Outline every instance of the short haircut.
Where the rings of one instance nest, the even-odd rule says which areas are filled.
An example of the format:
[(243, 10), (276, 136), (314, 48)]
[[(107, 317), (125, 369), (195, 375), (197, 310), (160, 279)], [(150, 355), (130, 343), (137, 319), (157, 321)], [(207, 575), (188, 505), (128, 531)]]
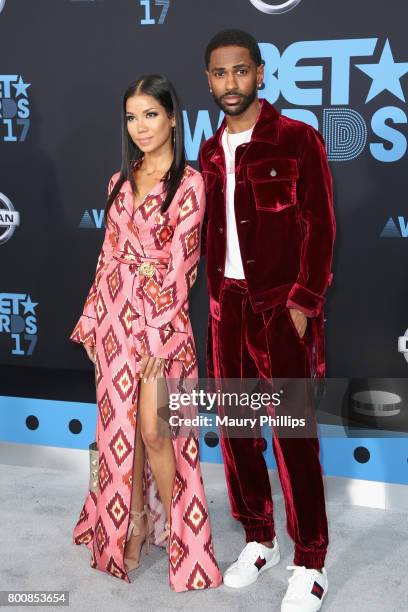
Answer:
[(225, 46), (237, 46), (246, 48), (249, 52), (252, 60), (259, 66), (263, 63), (260, 50), (257, 41), (252, 35), (245, 31), (237, 29), (228, 29), (219, 32), (212, 38), (207, 46), (205, 53), (205, 63), (208, 70), (208, 68), (212, 51)]

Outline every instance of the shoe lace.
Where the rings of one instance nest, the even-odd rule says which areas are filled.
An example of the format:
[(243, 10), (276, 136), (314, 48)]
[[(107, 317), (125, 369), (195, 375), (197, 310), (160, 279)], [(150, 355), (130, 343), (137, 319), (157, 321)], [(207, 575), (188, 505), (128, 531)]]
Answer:
[(312, 572), (308, 571), (305, 566), (297, 566), (287, 566), (287, 570), (294, 571), (293, 575), (288, 579), (289, 585), (286, 595), (287, 598), (295, 598), (303, 595), (310, 590), (313, 581), (313, 577)]
[[(130, 518), (128, 527), (127, 538), (128, 541), (132, 535), (137, 536), (142, 535), (141, 529), (141, 525), (143, 525), (145, 529), (145, 538), (148, 538), (153, 530), (153, 525), (151, 517), (146, 506), (145, 505), (143, 510), (139, 512), (140, 511), (130, 510)], [(146, 520), (143, 518), (146, 517)]]
[(256, 542), (249, 542), (242, 551), (237, 559), (237, 563), (246, 566), (250, 566), (254, 564), (258, 557), (260, 553), (259, 544)]

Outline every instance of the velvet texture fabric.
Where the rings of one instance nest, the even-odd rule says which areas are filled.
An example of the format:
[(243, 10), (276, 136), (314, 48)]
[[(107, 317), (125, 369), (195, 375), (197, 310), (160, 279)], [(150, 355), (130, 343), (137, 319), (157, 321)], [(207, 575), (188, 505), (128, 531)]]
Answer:
[[(217, 320), (210, 313), (208, 323), (207, 361), (208, 375), (221, 381), (223, 391), (228, 390), (228, 379), (258, 378), (267, 381), (291, 378), (308, 379), (311, 374), (313, 339), (310, 321), (303, 337), (298, 334), (285, 303), (259, 313), (254, 312), (245, 280), (224, 278), (220, 293), (220, 314)], [(328, 542), (328, 533), (321, 465), (319, 459), (319, 442), (316, 434), (309, 437), (289, 437), (288, 431), (278, 432), (276, 427), (273, 437), (273, 449), (284, 496), (287, 519), (287, 530), (295, 545), (294, 564), (319, 569), (324, 563)], [(275, 536), (272, 495), (268, 473), (263, 454), (264, 441), (260, 436), (260, 429), (256, 428), (252, 436), (242, 437), (237, 430), (226, 427), (221, 431), (221, 446), (232, 514), (244, 527), (247, 541), (268, 541)], [(280, 413), (287, 411), (306, 418), (309, 426), (307, 431), (316, 433), (313, 405), (298, 395), (295, 410), (287, 409), (284, 393)], [(223, 416), (229, 410), (219, 409)], [(276, 407), (274, 417), (279, 412)]]
[[(325, 374), (323, 305), (325, 301), (325, 293), (332, 280), (331, 268), (335, 228), (332, 195), (332, 180), (323, 139), (319, 132), (307, 124), (280, 115), (273, 105), (263, 99), (250, 142), (236, 148), (236, 168), (235, 209), (239, 242), (245, 276), (248, 286), (248, 296), (254, 312), (261, 312), (283, 303), (288, 307), (299, 309), (312, 319), (312, 331), (315, 350), (315, 375), (322, 378)], [(207, 255), (207, 272), (211, 314), (217, 320), (220, 315), (220, 290), (224, 275), (226, 248), (225, 188), (226, 180), (225, 160), (221, 140), (226, 124), (225, 118), (219, 129), (202, 147), (199, 160), (206, 187), (207, 205), (200, 252)]]
[[(237, 146), (235, 157), (235, 212), (239, 244), (245, 280), (228, 279), (224, 277), (227, 237), (225, 196), (226, 178), (225, 158), (220, 139), (227, 123), (225, 119), (215, 134), (202, 147), (199, 160), (206, 188), (207, 205), (201, 244), (202, 254), (207, 254), (207, 274), (210, 299), (207, 351), (208, 376), (225, 381), (231, 378), (259, 378), (262, 382), (286, 377), (289, 381), (325, 376), (323, 309), (326, 291), (332, 280), (331, 267), (336, 226), (333, 208), (332, 181), (323, 138), (312, 126), (283, 116), (266, 100), (262, 101), (250, 142)], [(315, 418), (312, 405), (306, 396), (304, 402), (294, 402), (296, 417), (303, 413), (309, 424), (309, 436), (289, 437), (274, 430), (273, 447), (285, 500), (288, 532), (295, 544), (294, 564), (319, 569), (324, 563), (328, 542), (328, 534), (318, 437), (310, 434), (311, 421)], [(247, 540), (268, 540), (274, 537), (273, 507), (268, 473), (263, 455), (264, 441), (258, 436), (240, 437), (222, 429), (221, 444), (232, 515), (244, 525)], [(306, 334), (301, 338), (290, 316), (289, 308), (301, 310), (307, 317)], [(292, 407), (286, 402), (289, 413)]]

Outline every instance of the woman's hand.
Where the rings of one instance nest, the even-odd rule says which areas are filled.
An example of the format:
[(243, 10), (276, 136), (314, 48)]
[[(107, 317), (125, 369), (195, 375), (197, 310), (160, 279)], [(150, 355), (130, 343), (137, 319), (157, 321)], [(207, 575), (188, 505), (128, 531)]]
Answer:
[(90, 360), (94, 363), (95, 363), (96, 356), (95, 351), (95, 345), (93, 344), (86, 344), (84, 343), (83, 345), (85, 349)]
[(156, 379), (158, 375), (163, 375), (163, 371), (166, 360), (163, 358), (158, 358), (144, 355), (142, 360), (140, 374), (139, 373), (140, 378), (145, 382), (152, 382)]

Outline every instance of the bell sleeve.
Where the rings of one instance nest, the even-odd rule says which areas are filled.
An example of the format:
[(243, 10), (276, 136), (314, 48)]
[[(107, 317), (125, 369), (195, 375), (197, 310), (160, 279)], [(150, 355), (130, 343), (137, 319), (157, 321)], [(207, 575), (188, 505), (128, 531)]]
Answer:
[[(101, 250), (98, 256), (94, 280), (86, 298), (82, 313), (73, 330), (70, 336), (71, 340), (78, 343), (84, 343), (92, 345), (96, 343), (95, 335), (96, 313), (96, 300), (98, 289), (99, 281), (111, 258), (112, 253), (118, 240), (117, 230), (108, 213), (107, 224), (104, 239)], [(109, 181), (108, 190), (108, 197), (114, 186), (119, 175), (115, 174)]]

